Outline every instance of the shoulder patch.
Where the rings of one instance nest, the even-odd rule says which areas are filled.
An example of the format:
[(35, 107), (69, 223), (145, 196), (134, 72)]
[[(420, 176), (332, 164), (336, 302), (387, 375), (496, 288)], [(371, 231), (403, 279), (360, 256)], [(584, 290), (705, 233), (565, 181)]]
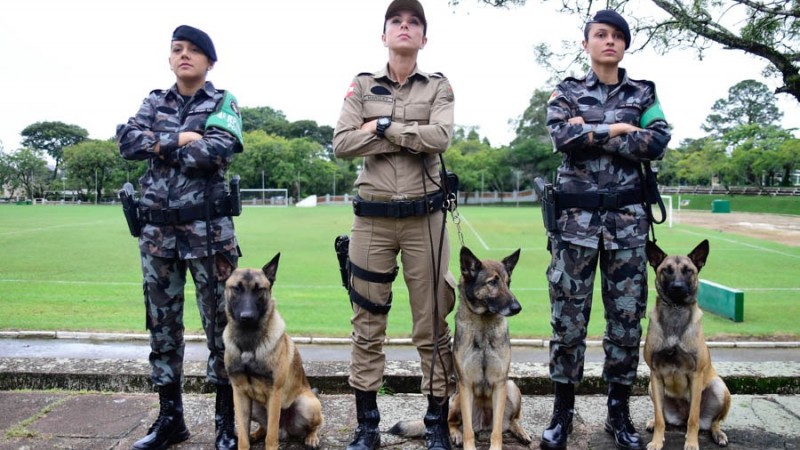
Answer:
[(346, 93), (344, 97), (345, 99), (353, 95), (356, 87), (356, 82), (354, 81), (352, 82), (351, 82), (346, 91)]
[(217, 106), (216, 111), (209, 116), (205, 124), (205, 128), (215, 127), (226, 131), (230, 133), (236, 138), (240, 145), (240, 152), (244, 145), (242, 135), (242, 122), (241, 115), (236, 98), (229, 92), (222, 91), (223, 97)]

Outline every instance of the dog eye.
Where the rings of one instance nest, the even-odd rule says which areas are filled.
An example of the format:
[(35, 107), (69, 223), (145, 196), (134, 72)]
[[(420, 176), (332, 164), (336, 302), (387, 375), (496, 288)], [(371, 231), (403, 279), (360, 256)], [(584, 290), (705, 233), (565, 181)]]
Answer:
[(672, 266), (668, 266), (663, 269), (663, 270), (666, 274), (671, 275), (675, 274), (674, 273), (674, 270)]
[(495, 278), (493, 278), (489, 280), (488, 283), (490, 286), (495, 287), (498, 285), (498, 280)]

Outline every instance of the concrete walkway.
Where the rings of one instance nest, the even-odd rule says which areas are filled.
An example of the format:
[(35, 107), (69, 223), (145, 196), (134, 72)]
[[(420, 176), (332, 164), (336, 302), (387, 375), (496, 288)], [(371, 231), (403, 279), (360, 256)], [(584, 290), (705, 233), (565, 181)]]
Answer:
[[(158, 398), (150, 389), (146, 342), (140, 342), (140, 336), (91, 336), (47, 337), (41, 340), (29, 335), (1, 336), (0, 347), (0, 449), (129, 449), (131, 444), (144, 435), (158, 413)], [(734, 395), (733, 407), (723, 426), (730, 440), (729, 449), (800, 449), (800, 347), (794, 343), (731, 343), (711, 348), (716, 367)], [(347, 385), (349, 349), (341, 342), (300, 344), (300, 348), (311, 384), (319, 389), (326, 423), (322, 433), (322, 449), (343, 449), (349, 441), (356, 422), (353, 398)], [(533, 342), (518, 342), (513, 349), (512, 377), (523, 391), (523, 425), (535, 441), (527, 447), (506, 436), (504, 449), (538, 448), (539, 435), (548, 423), (552, 407), (551, 386), (547, 375), (546, 346)], [(388, 359), (385, 382), (388, 395), (380, 395), (381, 430), (388, 430), (397, 420), (423, 417), (426, 399), (419, 393), (419, 366), (413, 348), (395, 344), (387, 346)], [(602, 426), (605, 415), (605, 385), (600, 378), (602, 350), (590, 345), (583, 384), (578, 389), (576, 426), (569, 442), (569, 449), (614, 449), (613, 442)], [(193, 437), (174, 449), (213, 448), (214, 432), (213, 418), (214, 396), (205, 381), (204, 350), (200, 339), (190, 341), (185, 370), (185, 416)], [(637, 428), (649, 439), (644, 427), (653, 410), (646, 393), (647, 369), (642, 363), (631, 403), (632, 413)], [(384, 432), (382, 449), (424, 449), (424, 442), (401, 440)], [(683, 449), (684, 431), (670, 430), (664, 449)], [(706, 434), (702, 434), (701, 448), (717, 448)], [(488, 449), (488, 435), (480, 436), (479, 449)], [(299, 449), (302, 445), (294, 441), (280, 448)], [(253, 448), (263, 448), (263, 442)]]

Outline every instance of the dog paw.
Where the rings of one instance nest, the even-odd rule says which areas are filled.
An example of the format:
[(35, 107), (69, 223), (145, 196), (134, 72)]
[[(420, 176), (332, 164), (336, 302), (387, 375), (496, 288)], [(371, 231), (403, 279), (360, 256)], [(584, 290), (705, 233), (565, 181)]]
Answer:
[(312, 449), (316, 449), (319, 448), (320, 443), (320, 439), (316, 433), (313, 434), (309, 435), (308, 435), (305, 440), (305, 444), (306, 448)]
[(684, 450), (699, 450), (699, 444), (697, 443), (690, 443), (686, 442), (684, 446)]
[(451, 431), (450, 435), (451, 443), (455, 446), (462, 446), (463, 444), (463, 436), (461, 432), (459, 431)]
[(720, 431), (719, 431), (712, 433), (712, 438), (715, 443), (719, 446), (721, 447), (725, 447), (727, 446), (729, 442), (727, 436), (724, 432)]
[(646, 425), (646, 429), (647, 431), (652, 433), (655, 427), (655, 421), (654, 419), (650, 419), (647, 423)]
[(659, 443), (655, 442), (656, 441), (651, 441), (647, 446), (647, 450), (661, 450), (663, 447), (663, 441)]

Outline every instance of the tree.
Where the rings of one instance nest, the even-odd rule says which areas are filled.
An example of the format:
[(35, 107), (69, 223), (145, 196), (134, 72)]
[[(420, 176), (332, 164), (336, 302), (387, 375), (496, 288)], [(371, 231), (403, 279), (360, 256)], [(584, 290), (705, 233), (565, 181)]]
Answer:
[(21, 144), (26, 147), (45, 152), (51, 156), (55, 162), (55, 166), (52, 179), (56, 179), (59, 166), (63, 156), (63, 149), (69, 146), (82, 142), (88, 138), (88, 132), (84, 129), (76, 125), (72, 125), (57, 121), (55, 122), (38, 122), (28, 126), (21, 133), (22, 139)]
[(754, 80), (744, 80), (731, 87), (728, 92), (728, 99), (718, 99), (712, 107), (712, 112), (707, 118), (702, 127), (704, 131), (717, 135), (721, 135), (740, 125), (761, 125), (765, 126), (778, 125), (783, 114), (778, 108), (774, 96), (764, 84)]
[(22, 187), (26, 194), (26, 198), (33, 199), (43, 197), (48, 173), (47, 162), (35, 150), (28, 148), (23, 148), (8, 156), (8, 161), (13, 173), (12, 190), (18, 187)]
[(285, 136), (287, 127), (289, 123), (283, 112), (274, 109), (270, 107), (257, 107), (253, 108), (247, 107), (240, 108), (243, 124), (242, 128), (244, 132), (258, 130), (262, 130), (268, 134), (273, 134), (281, 136)]
[(4, 191), (6, 190), (10, 192), (13, 191), (11, 183), (14, 179), (14, 169), (11, 163), (10, 156), (2, 152), (2, 148), (0, 148), (0, 196), (4, 196)]
[(509, 156), (509, 162), (511, 166), (523, 170), (527, 182), (538, 176), (542, 176), (546, 178), (556, 170), (561, 160), (561, 156), (553, 152), (553, 145), (546, 125), (547, 111), (547, 102), (553, 90), (537, 89), (532, 95), (528, 106), (516, 123), (516, 136), (510, 145)]
[[(767, 64), (764, 74), (780, 78), (782, 84), (774, 92), (790, 94), (800, 101), (800, 33), (800, 3), (796, 0), (608, 0), (601, 2), (591, 0), (561, 0), (561, 11), (588, 19), (596, 9), (611, 8), (621, 12), (629, 19), (632, 33), (643, 37), (642, 44), (639, 49), (649, 46), (663, 54), (675, 49), (690, 48), (697, 50), (700, 55), (714, 43), (726, 48), (739, 50), (763, 59)], [(652, 3), (667, 14), (663, 17), (657, 18), (643, 17), (638, 14), (642, 3)], [(526, 0), (480, 0), (493, 6), (507, 6), (524, 4)], [(553, 54), (546, 45), (539, 45), (538, 50), (540, 61), (547, 62), (547, 56)]]
[(117, 147), (114, 141), (88, 140), (64, 149), (64, 164), (71, 179), (78, 181), (87, 192), (95, 191), (95, 200), (100, 201), (105, 186), (112, 176), (114, 170), (118, 165), (119, 157)]
[(777, 156), (777, 160), (783, 169), (783, 173), (781, 177), (781, 186), (792, 186), (792, 173), (800, 167), (800, 139), (789, 139), (782, 143), (778, 150)]

